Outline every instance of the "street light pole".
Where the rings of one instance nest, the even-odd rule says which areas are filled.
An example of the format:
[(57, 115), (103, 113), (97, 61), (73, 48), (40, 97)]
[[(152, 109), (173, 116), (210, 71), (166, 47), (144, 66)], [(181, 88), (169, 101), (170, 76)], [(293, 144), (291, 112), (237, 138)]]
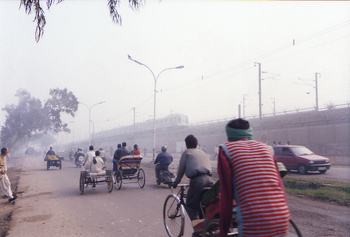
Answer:
[(254, 64), (258, 64), (259, 68), (258, 71), (259, 69), (259, 117), (261, 120), (262, 116), (262, 99), (261, 84), (261, 63), (257, 62), (254, 62)]
[(317, 112), (319, 108), (318, 103), (318, 76), (321, 76), (321, 74), (316, 72), (315, 75), (315, 83), (316, 97), (316, 110)]
[(164, 69), (156, 76), (155, 75), (151, 69), (146, 65), (138, 61), (133, 59), (130, 55), (128, 55), (128, 59), (134, 62), (147, 68), (151, 73), (153, 77), (154, 81), (154, 106), (153, 131), (153, 162), (155, 159), (155, 154), (156, 136), (156, 95), (157, 91), (156, 88), (158, 79), (161, 74), (165, 71), (173, 69), (183, 69), (184, 67), (183, 65), (175, 67), (172, 67)]
[(78, 103), (85, 105), (88, 109), (89, 113), (89, 145), (91, 145), (91, 111), (94, 106), (101, 104), (106, 102), (107, 101), (104, 101), (97, 103), (93, 105), (90, 107), (86, 104), (81, 102)]

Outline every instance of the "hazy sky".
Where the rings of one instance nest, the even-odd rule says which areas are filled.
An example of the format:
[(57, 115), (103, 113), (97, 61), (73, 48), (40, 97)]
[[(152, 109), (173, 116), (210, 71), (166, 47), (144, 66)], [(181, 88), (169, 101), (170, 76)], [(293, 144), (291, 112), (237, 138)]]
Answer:
[[(160, 75), (157, 85), (157, 117), (162, 117), (174, 112), (188, 115), (190, 123), (238, 116), (238, 106), (242, 101), (245, 93), (246, 105), (245, 112), (247, 116), (258, 115), (258, 68), (253, 62), (261, 63), (263, 73), (262, 90), (263, 113), (272, 113), (275, 104), (276, 111), (310, 108), (315, 105), (315, 72), (322, 74), (319, 78), (319, 108), (329, 104), (345, 104), (350, 102), (350, 2), (322, 2), (198, 1), (149, 1), (136, 12), (129, 8), (128, 1), (122, 0), (119, 9), (123, 22), (122, 27), (113, 23), (108, 11), (107, 0), (78, 1), (66, 0), (47, 10), (43, 1), (47, 22), (43, 38), (37, 44), (34, 35), (35, 30), (34, 15), (25, 14), (23, 7), (19, 9), (19, 1), (8, 1), (0, 0), (0, 69), (1, 81), (0, 108), (17, 102), (15, 94), (20, 87), (27, 90), (35, 97), (43, 101), (48, 98), (50, 88), (66, 88), (74, 93), (79, 101), (91, 106), (102, 101), (107, 101), (90, 109), (96, 132), (106, 129), (133, 123), (135, 107), (136, 122), (153, 119), (153, 98), (154, 80), (148, 69), (129, 60), (127, 54), (150, 67), (156, 76), (165, 68), (184, 65), (184, 69), (166, 71)], [(75, 132), (75, 139), (88, 137), (88, 108), (81, 104), (75, 118), (64, 118)], [(0, 125), (4, 123), (6, 115), (2, 112), (0, 118)]]

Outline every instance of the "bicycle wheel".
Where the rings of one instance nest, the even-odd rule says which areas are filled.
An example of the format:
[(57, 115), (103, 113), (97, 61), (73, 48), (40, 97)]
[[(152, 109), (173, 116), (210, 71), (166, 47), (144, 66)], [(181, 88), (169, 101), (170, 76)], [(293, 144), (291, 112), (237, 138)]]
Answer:
[(116, 182), (116, 186), (117, 190), (120, 190), (122, 186), (122, 174), (120, 170), (117, 170), (116, 173), (115, 178)]
[(184, 232), (185, 220), (185, 213), (184, 208), (179, 199), (176, 195), (172, 194), (166, 198), (163, 209), (163, 219), (165, 228), (169, 237), (178, 237), (183, 236)]
[(219, 219), (214, 218), (206, 223), (202, 231), (202, 237), (210, 237), (215, 236), (217, 235), (214, 235), (219, 233)]
[(290, 219), (289, 229), (289, 233), (293, 233), (297, 235), (298, 237), (302, 237), (302, 235), (300, 231), (292, 219)]
[(84, 177), (82, 171), (81, 173), (79, 183), (80, 190), (81, 196), (84, 192)]
[(138, 174), (138, 183), (141, 189), (142, 188), (145, 186), (146, 179), (145, 176), (145, 173), (143, 169), (141, 168), (140, 167)]
[(112, 192), (113, 188), (113, 183), (112, 176), (110, 177), (106, 177), (106, 181), (108, 190), (110, 192)]

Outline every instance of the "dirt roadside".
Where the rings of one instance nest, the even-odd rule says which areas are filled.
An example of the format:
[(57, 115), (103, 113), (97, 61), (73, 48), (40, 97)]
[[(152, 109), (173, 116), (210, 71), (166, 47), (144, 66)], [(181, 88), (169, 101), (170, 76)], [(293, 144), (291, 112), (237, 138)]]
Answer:
[[(16, 207), (16, 201), (15, 201), (11, 203), (8, 202), (8, 197), (4, 196), (6, 195), (1, 194), (0, 210), (0, 237), (2, 237), (6, 236), (9, 229), (12, 218), (12, 214)], [(10, 180), (13, 193), (15, 194), (19, 194), (17, 190), (20, 177), (21, 169), (22, 168), (9, 168), (8, 171), (8, 176)]]

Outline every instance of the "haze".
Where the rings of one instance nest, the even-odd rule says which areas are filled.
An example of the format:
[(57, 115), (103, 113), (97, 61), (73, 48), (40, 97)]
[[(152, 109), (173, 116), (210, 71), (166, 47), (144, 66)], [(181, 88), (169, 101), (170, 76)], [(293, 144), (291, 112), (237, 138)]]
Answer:
[[(216, 1), (149, 1), (137, 11), (130, 9), (127, 1), (122, 1), (119, 9), (123, 22), (122, 26), (113, 24), (108, 12), (107, 1), (65, 1), (53, 5), (50, 10), (46, 10), (47, 23), (43, 37), (37, 44), (34, 35), (35, 31), (34, 14), (26, 15), (23, 8), (19, 9), (20, 1), (0, 1), (0, 66), (1, 84), (0, 107), (4, 108), (8, 104), (17, 104), (16, 91), (21, 88), (28, 90), (31, 95), (44, 101), (52, 88), (66, 88), (75, 94), (79, 101), (89, 106), (106, 101), (90, 110), (95, 132), (131, 124), (135, 121), (140, 122), (153, 118), (153, 96), (154, 82), (151, 72), (144, 67), (128, 59), (128, 55), (148, 66), (157, 76), (163, 69), (183, 65), (184, 69), (168, 70), (161, 74), (157, 83), (157, 117), (163, 117), (173, 113), (187, 114), (190, 123), (220, 119), (239, 116), (238, 105), (245, 99), (245, 114), (247, 118), (259, 115), (258, 88), (258, 67), (254, 66), (254, 61), (262, 64), (262, 114), (280, 113), (291, 110), (313, 109), (315, 105), (315, 73), (319, 73), (319, 107), (324, 108), (328, 105), (346, 106), (350, 101), (350, 2), (256, 2)], [(82, 104), (74, 118), (63, 118), (74, 132), (76, 140), (88, 137), (88, 109)], [(5, 123), (5, 114), (1, 112), (0, 125)]]

